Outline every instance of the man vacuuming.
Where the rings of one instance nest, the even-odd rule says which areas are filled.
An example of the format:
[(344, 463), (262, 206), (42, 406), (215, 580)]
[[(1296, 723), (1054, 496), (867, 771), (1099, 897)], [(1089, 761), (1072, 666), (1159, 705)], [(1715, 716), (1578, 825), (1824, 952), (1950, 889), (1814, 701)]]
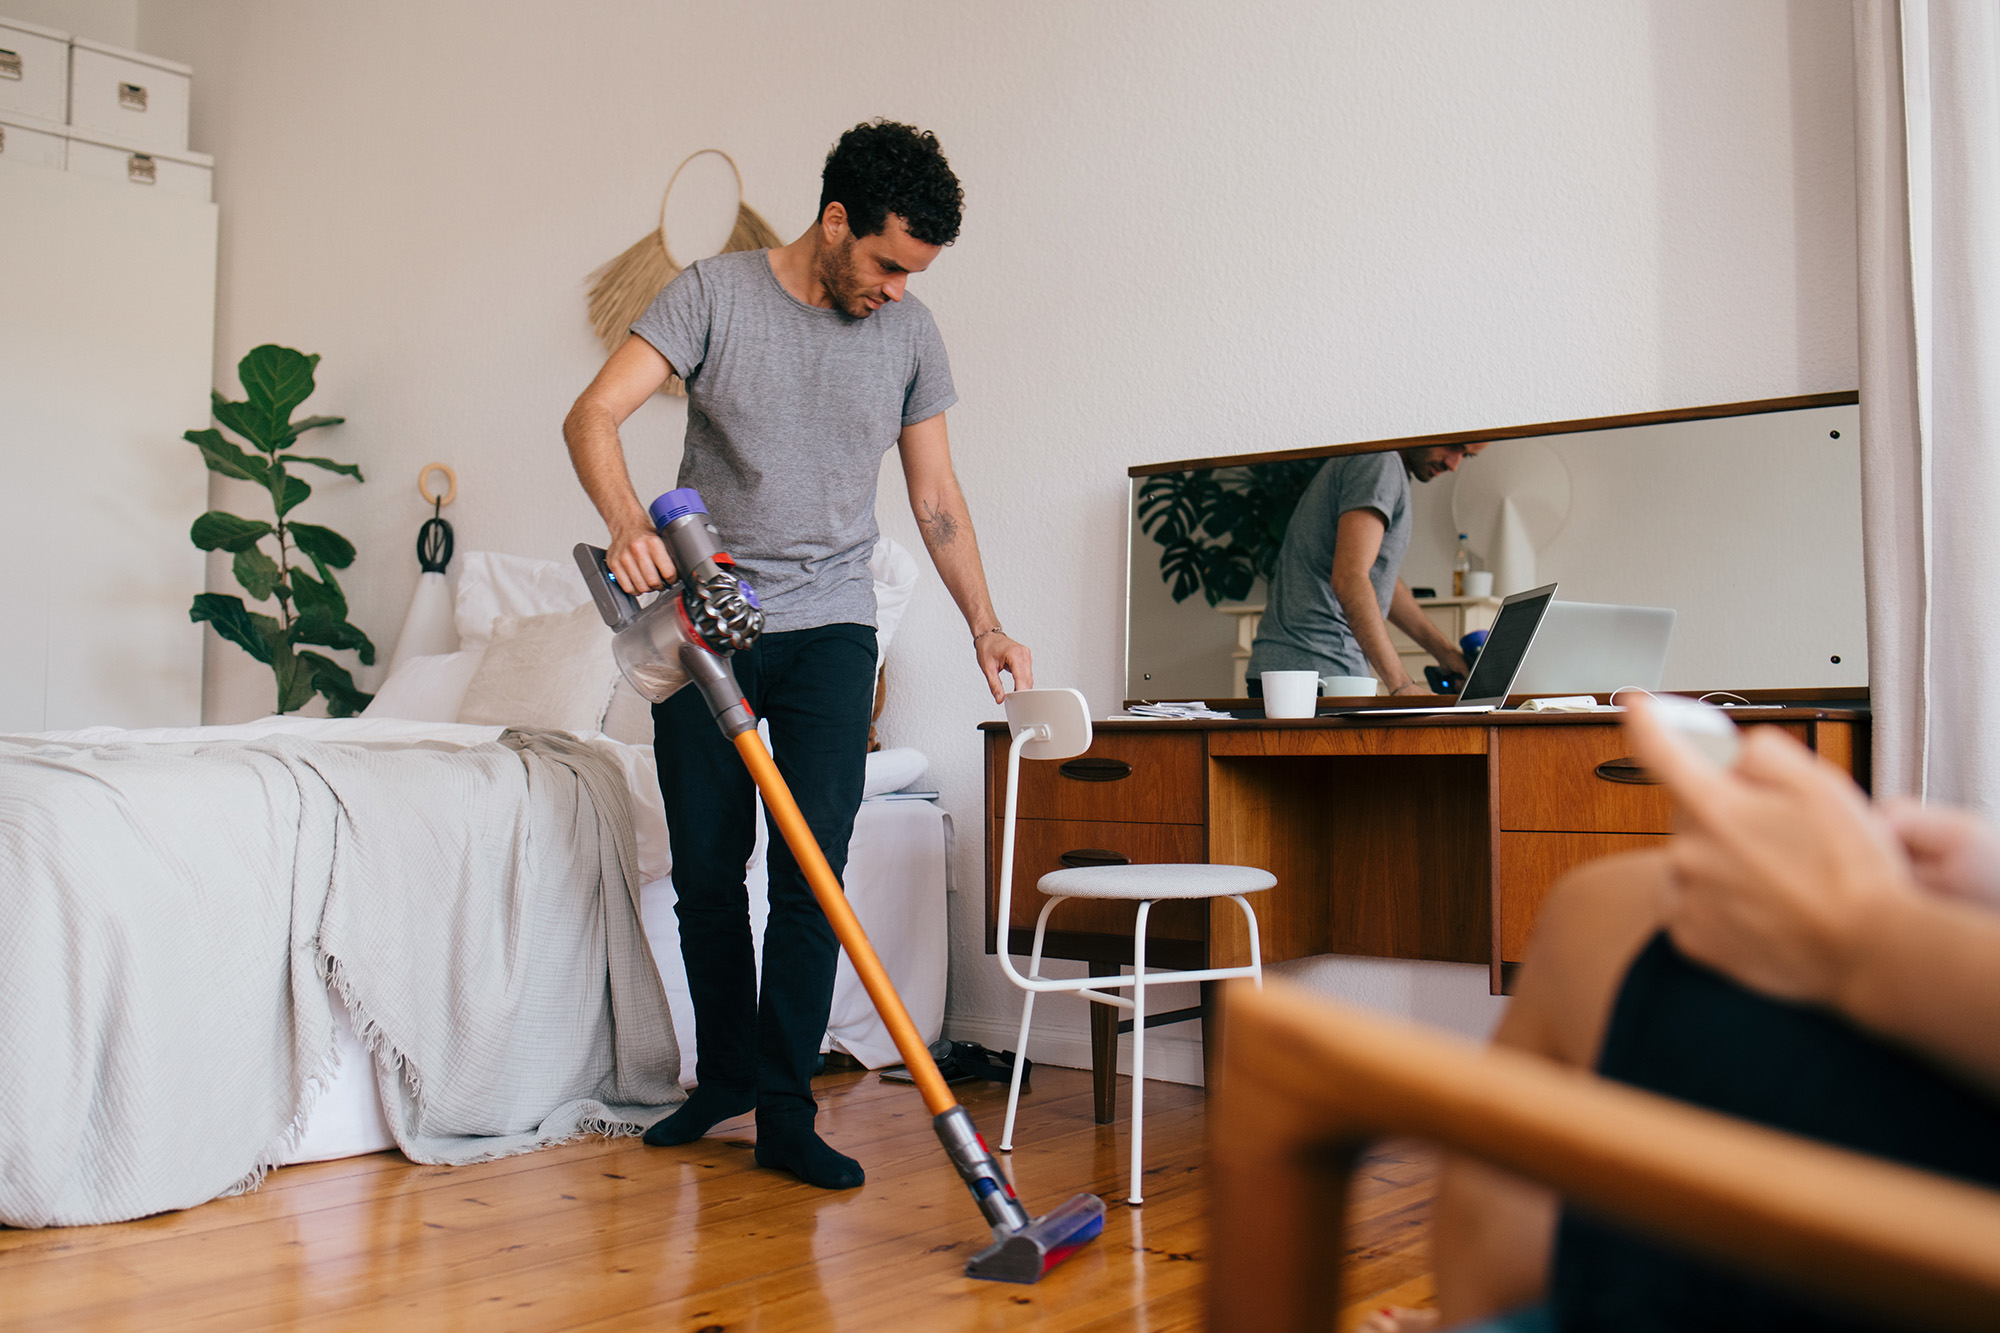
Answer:
[[(957, 400), (944, 347), (929, 311), (905, 289), (958, 234), (963, 194), (933, 134), (883, 120), (848, 130), (826, 158), (818, 221), (788, 246), (701, 259), (664, 289), (571, 409), (563, 430), (579, 478), (612, 534), (605, 562), (628, 591), (663, 588), (676, 571), (629, 478), (617, 428), (674, 373), (685, 381), (690, 409), (678, 486), (699, 489), (765, 610), (765, 633), (733, 662), (750, 707), (769, 721), (777, 763), (836, 875), (841, 871), (861, 795), (876, 665), (875, 607), (868, 561), (878, 537), (873, 508), (881, 455), (897, 446), (912, 507), (935, 567), (967, 620), (977, 661), (997, 702), (1004, 670), (1020, 688), (1033, 686), (1030, 650), (1004, 633), (989, 597), (969, 513), (951, 466), (944, 411)], [(861, 1186), (863, 1168), (818, 1138), (810, 1080), (828, 1019), (838, 944), (784, 840), (770, 841), (770, 908), (760, 994), (751, 941), (744, 871), (755, 843), (753, 783), (696, 691), (684, 690), (655, 706), (656, 754), (672, 847), (682, 949), (697, 1017), (697, 1085), (686, 1104), (645, 1134), (651, 1145), (690, 1143), (721, 1121), (756, 1110), (756, 1160), (829, 1190)]]

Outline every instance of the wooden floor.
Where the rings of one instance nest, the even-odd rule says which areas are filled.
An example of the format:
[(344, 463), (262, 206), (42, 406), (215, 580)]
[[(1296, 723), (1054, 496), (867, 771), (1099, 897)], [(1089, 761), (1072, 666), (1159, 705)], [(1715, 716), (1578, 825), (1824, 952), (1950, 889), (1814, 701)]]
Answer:
[[(1206, 1176), (1202, 1091), (1170, 1084), (1148, 1083), (1146, 1206), (1127, 1208), (1128, 1126), (1093, 1126), (1087, 1072), (1039, 1067), (1023, 1104), (1012, 1163), (1023, 1200), (1037, 1213), (1084, 1189), (1111, 1202), (1105, 1236), (1031, 1288), (965, 1279), (963, 1258), (987, 1239), (983, 1224), (939, 1148), (913, 1090), (853, 1072), (821, 1079), (821, 1131), (868, 1169), (863, 1189), (831, 1195), (753, 1166), (748, 1117), (685, 1149), (648, 1149), (633, 1139), (596, 1139), (473, 1167), (414, 1166), (395, 1153), (280, 1169), (254, 1194), (115, 1226), (0, 1232), (0, 1327), (8, 1330), (352, 1328), (771, 1330), (863, 1329), (907, 1333), (957, 1329), (1172, 1330), (1203, 1327)], [(1389, 1144), (1359, 1174), (1345, 1326), (1381, 1303), (1427, 1304), (1431, 1293), (1423, 1248), (1436, 1160), (1429, 1152)], [(957, 1088), (991, 1142), (1002, 1126), (1004, 1087), (970, 1084)]]

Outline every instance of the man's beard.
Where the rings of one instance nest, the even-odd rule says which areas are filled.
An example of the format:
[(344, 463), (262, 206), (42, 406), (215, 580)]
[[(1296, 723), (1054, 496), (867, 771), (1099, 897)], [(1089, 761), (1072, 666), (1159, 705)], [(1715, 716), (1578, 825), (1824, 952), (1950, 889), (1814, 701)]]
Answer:
[(821, 254), (818, 277), (828, 294), (835, 312), (845, 319), (855, 321), (867, 318), (871, 312), (861, 298), (852, 252), (854, 243), (851, 237), (842, 244), (829, 248)]

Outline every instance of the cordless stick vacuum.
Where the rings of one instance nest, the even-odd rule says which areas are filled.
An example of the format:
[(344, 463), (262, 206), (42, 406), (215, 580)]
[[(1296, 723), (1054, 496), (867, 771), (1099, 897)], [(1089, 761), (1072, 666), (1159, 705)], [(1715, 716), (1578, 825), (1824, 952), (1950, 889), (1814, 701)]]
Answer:
[(1100, 1196), (1082, 1193), (1040, 1217), (1030, 1218), (967, 1113), (951, 1093), (758, 732), (758, 721), (737, 684), (728, 657), (756, 642), (764, 620), (754, 592), (725, 551), (698, 492), (684, 487), (659, 497), (649, 511), (676, 567), (680, 582), (644, 607), (610, 574), (603, 549), (580, 543), (573, 552), (601, 615), (615, 632), (614, 652), (621, 670), (642, 696), (659, 703), (692, 680), (725, 736), (733, 742), (909, 1070), (931, 1114), (940, 1142), (993, 1230), (993, 1243), (967, 1260), (969, 1277), (1030, 1284), (1103, 1231), (1105, 1207)]

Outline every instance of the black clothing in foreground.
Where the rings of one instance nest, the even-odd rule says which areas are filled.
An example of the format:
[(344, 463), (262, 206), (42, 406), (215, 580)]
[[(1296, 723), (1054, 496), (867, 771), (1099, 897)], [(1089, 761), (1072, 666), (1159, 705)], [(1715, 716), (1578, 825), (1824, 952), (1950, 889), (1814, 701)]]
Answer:
[[(1936, 1067), (1859, 1030), (1833, 1013), (1765, 998), (1682, 956), (1664, 933), (1654, 937), (1629, 970), (1613, 1010), (1597, 1070), (1603, 1076), (1720, 1112), (1853, 1150), (1988, 1186), (2000, 1185), (2000, 1102)], [(1674, 1252), (1568, 1208), (1559, 1227), (1551, 1291), (1560, 1330), (1867, 1330), (1895, 1327)]]

